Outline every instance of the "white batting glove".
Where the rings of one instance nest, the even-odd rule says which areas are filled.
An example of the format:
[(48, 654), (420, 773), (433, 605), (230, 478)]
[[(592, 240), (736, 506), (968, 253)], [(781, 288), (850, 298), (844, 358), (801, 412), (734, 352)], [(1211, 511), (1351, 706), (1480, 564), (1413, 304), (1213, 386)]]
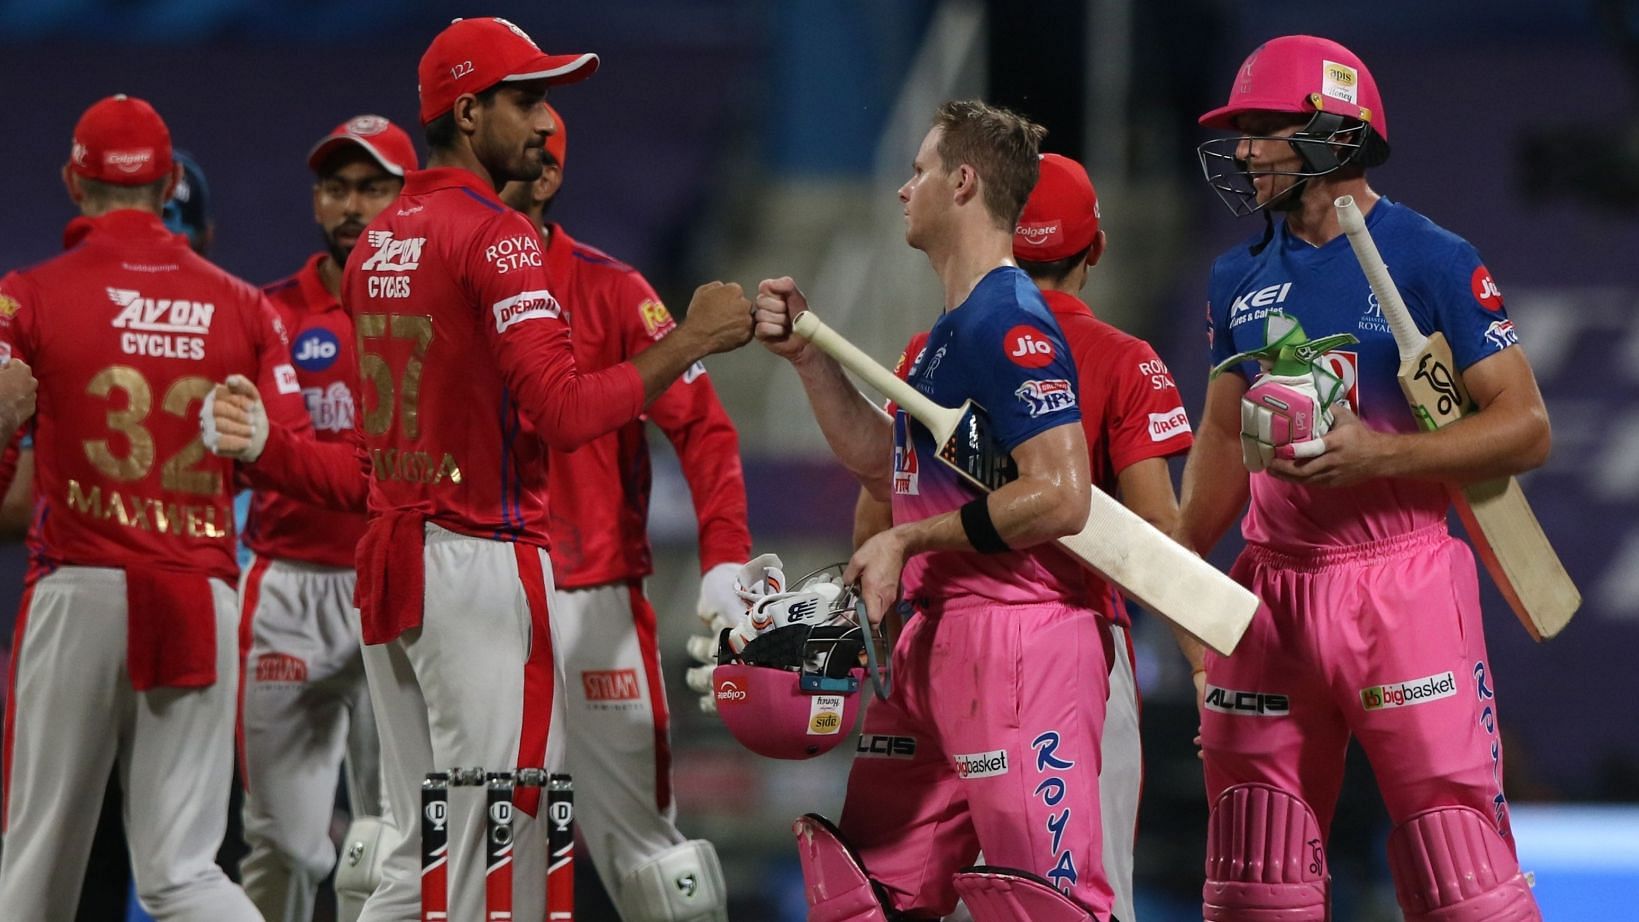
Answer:
[(737, 577), (743, 565), (730, 563), (721, 563), (712, 567), (702, 577), (696, 614), (714, 636), (724, 628), (731, 628), (742, 618), (746, 610), (746, 605), (737, 590)]
[(1281, 375), (1268, 373), (1258, 376), (1241, 400), (1241, 439), (1243, 462), (1250, 472), (1263, 471), (1273, 459), (1299, 459), (1316, 457), (1325, 452), (1323, 437), (1332, 426), (1331, 406), (1343, 395), (1343, 381), (1323, 365), (1314, 364), (1305, 375)]
[(204, 398), (199, 412), (203, 445), (214, 454), (250, 464), (260, 457), (267, 441), (269, 425), (265, 409), (255, 385), (246, 376), (229, 375), (224, 384), (217, 384)]

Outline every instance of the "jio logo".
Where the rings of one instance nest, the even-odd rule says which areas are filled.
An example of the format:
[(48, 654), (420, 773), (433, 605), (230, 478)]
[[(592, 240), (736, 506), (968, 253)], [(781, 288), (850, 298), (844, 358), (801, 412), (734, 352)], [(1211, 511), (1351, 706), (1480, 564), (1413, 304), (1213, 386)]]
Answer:
[(303, 331), (297, 338), (292, 349), (292, 359), (297, 366), (308, 372), (319, 372), (328, 368), (338, 359), (340, 348), (338, 338), (329, 330), (321, 328), (313, 328)]

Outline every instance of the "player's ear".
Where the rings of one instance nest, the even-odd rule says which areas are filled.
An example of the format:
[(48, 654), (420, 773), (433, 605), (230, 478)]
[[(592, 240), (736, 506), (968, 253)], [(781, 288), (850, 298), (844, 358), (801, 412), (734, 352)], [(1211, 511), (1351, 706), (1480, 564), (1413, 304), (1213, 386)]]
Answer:
[(1105, 231), (1099, 230), (1095, 236), (1090, 246), (1086, 260), (1086, 265), (1090, 268), (1096, 265), (1103, 256), (1107, 242)]
[(477, 114), (482, 107), (477, 96), (470, 93), (459, 95), (452, 105), (451, 112), (459, 133), (475, 133), (478, 127)]
[(960, 205), (964, 204), (978, 196), (980, 181), (977, 171), (970, 165), (963, 163), (951, 175), (954, 183), (953, 196), (954, 203)]
[(560, 165), (550, 162), (550, 157), (548, 162), (544, 164), (542, 174), (533, 184), (532, 193), (533, 199), (539, 203), (548, 203), (553, 200), (561, 187), (563, 182), (563, 171)]
[(77, 205), (83, 200), (84, 195), (77, 176), (65, 164), (61, 169), (61, 175), (68, 194), (72, 202)]

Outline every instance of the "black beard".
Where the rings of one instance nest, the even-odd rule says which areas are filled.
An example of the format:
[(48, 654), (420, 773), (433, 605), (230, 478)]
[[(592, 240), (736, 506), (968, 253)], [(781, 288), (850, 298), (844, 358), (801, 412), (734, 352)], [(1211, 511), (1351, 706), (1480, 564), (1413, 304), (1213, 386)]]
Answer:
[[(336, 231), (326, 231), (321, 228), (321, 235), (328, 253), (338, 267), (344, 267), (353, 247), (343, 247), (337, 243), (334, 235)], [(348, 225), (344, 224), (338, 226), (337, 231)], [(362, 236), (362, 227), (358, 233)]]

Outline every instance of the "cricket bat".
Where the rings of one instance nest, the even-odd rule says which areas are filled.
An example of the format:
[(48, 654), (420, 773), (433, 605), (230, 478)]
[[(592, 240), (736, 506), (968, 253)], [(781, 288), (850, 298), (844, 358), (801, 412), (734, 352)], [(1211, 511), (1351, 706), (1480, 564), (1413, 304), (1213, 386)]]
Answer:
[[(1464, 485), (1452, 495), (1459, 515), (1489, 574), (1527, 631), (1539, 642), (1557, 635), (1580, 606), (1581, 596), (1545, 535), (1515, 477)], [(1343, 195), (1334, 202), (1340, 222), (1394, 336), (1401, 360), (1397, 378), (1416, 418), (1424, 430), (1443, 428), (1475, 410), (1441, 331), (1424, 337), (1403, 301), (1352, 197)]]
[[(1095, 487), (1087, 523), (1078, 534), (1056, 539), (1060, 547), (1146, 608), (1183, 629), (1219, 653), (1230, 655), (1260, 605), (1256, 596)], [(807, 311), (794, 318), (794, 330), (894, 402), (931, 431), (941, 461), (980, 489), (991, 492), (1017, 476), (1012, 460), (991, 438), (986, 412), (970, 400), (954, 410), (934, 403)]]

